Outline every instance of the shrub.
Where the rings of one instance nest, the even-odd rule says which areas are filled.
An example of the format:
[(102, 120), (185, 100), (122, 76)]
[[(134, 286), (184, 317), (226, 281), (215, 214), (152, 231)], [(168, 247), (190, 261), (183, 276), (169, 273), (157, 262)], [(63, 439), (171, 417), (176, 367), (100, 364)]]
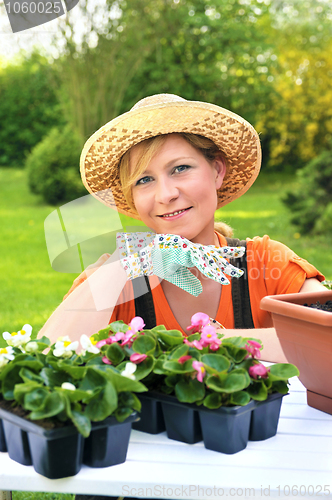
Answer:
[(58, 126), (64, 122), (56, 92), (57, 84), (57, 74), (53, 66), (37, 53), (33, 53), (29, 58), (23, 60), (18, 64), (10, 64), (0, 70), (0, 165), (9, 166), (21, 166), (27, 155), (35, 145), (39, 143), (52, 127)]
[(36, 194), (40, 194), (47, 203), (54, 205), (70, 201), (86, 194), (86, 190), (83, 185), (79, 173), (79, 161), (81, 148), (82, 146), (79, 138), (69, 125), (62, 129), (53, 128), (40, 143), (35, 146), (26, 161), (26, 167), (28, 170), (28, 180), (31, 191)]
[(292, 192), (288, 192), (283, 201), (287, 207), (291, 210), (293, 215), (291, 220), (299, 229), (304, 234), (310, 233), (315, 234), (332, 232), (332, 150), (326, 150), (302, 168), (296, 172), (298, 183), (296, 190)]

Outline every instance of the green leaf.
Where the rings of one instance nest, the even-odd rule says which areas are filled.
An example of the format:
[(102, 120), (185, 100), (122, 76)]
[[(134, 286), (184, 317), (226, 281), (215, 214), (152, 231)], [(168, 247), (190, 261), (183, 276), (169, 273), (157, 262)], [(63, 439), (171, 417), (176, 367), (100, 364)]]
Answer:
[(113, 413), (116, 409), (118, 405), (118, 399), (117, 392), (112, 383), (109, 380), (106, 385), (100, 393), (97, 398), (90, 401), (86, 407), (85, 411), (85, 415), (92, 421), (99, 421), (103, 420)]
[(88, 417), (80, 412), (73, 410), (72, 410), (71, 414), (71, 418), (74, 424), (77, 429), (85, 438), (89, 437), (91, 430), (91, 422)]
[(142, 380), (146, 378), (152, 371), (154, 366), (155, 361), (154, 361), (153, 357), (149, 356), (144, 360), (144, 361), (138, 364), (137, 363), (137, 368), (134, 375), (136, 380)]
[(286, 382), (284, 381), (274, 381), (271, 386), (269, 393), (272, 393), (277, 392), (283, 394), (288, 394), (289, 390), (289, 388)]
[(24, 408), (27, 410), (33, 411), (37, 411), (41, 410), (44, 406), (48, 395), (49, 395), (49, 393), (46, 388), (40, 387), (33, 389), (32, 391), (27, 393), (24, 398)]
[(23, 367), (29, 368), (32, 370), (37, 372), (41, 370), (44, 366), (44, 364), (31, 356), (30, 356), (23, 360), (16, 363), (16, 364)]
[(189, 378), (188, 380), (181, 380), (176, 384), (175, 388), (175, 392), (176, 396), (180, 402), (189, 403), (193, 403), (200, 400), (204, 398), (205, 394), (205, 388), (204, 383), (199, 382), (197, 379), (193, 379)]
[(247, 391), (240, 391), (238, 392), (232, 393), (230, 396), (230, 403), (234, 405), (244, 406), (248, 404), (249, 403), (251, 398), (250, 397)]
[(193, 359), (189, 359), (183, 363), (181, 363), (177, 361), (169, 360), (165, 361), (163, 365), (164, 369), (170, 372), (175, 373), (191, 373), (195, 371), (193, 367), (192, 368)]
[(228, 354), (228, 355), (235, 363), (239, 363), (244, 360), (244, 359), (248, 354), (247, 350), (245, 349), (232, 344), (233, 343), (223, 343), (222, 345), (226, 350)]
[(203, 405), (208, 408), (211, 409), (216, 409), (220, 407), (222, 403), (222, 399), (221, 394), (213, 393), (205, 397), (205, 398), (203, 401)]
[(248, 393), (251, 398), (258, 401), (263, 401), (267, 399), (268, 393), (266, 386), (262, 380), (256, 380), (258, 381), (253, 381), (250, 385), (247, 390)]
[(133, 351), (140, 354), (145, 354), (150, 355), (154, 353), (156, 346), (156, 342), (152, 337), (143, 335), (145, 336), (139, 336), (134, 342), (132, 346)]
[(118, 403), (119, 407), (128, 407), (133, 409), (137, 411), (141, 411), (141, 403), (138, 397), (134, 394), (131, 392), (127, 391), (125, 392), (119, 393), (118, 398)]
[(63, 370), (65, 372), (71, 376), (74, 379), (78, 380), (83, 379), (86, 374), (87, 368), (84, 366), (78, 366), (73, 364), (72, 361), (68, 360), (60, 360), (58, 364), (59, 369)]
[(280, 363), (270, 366), (270, 372), (272, 376), (273, 374), (273, 379), (277, 379), (286, 381), (294, 376), (298, 376), (299, 375), (299, 371), (296, 366), (286, 363)]
[(55, 386), (61, 386), (63, 382), (69, 381), (68, 380), (68, 376), (67, 374), (62, 372), (56, 371), (52, 368), (51, 368), (46, 367), (41, 370), (40, 375), (40, 376), (44, 382), (45, 385), (51, 388)]
[(167, 387), (174, 389), (175, 385), (177, 384), (179, 380), (181, 380), (180, 376), (177, 374), (173, 375), (169, 375), (165, 377), (164, 381)]
[(218, 373), (222, 372), (227, 371), (230, 366), (230, 361), (224, 356), (218, 354), (214, 354), (210, 353), (211, 354), (205, 354), (201, 356), (201, 362), (203, 362), (207, 371), (210, 373)]
[(115, 333), (121, 332), (126, 333), (126, 330), (127, 332), (129, 328), (127, 324), (125, 324), (122, 320), (118, 320), (118, 321), (113, 322), (109, 325), (108, 329), (110, 329)]
[(106, 378), (112, 382), (118, 393), (123, 391), (144, 392), (148, 389), (140, 382), (136, 380), (133, 380), (122, 375), (114, 370), (110, 367), (106, 365), (102, 368)]
[(167, 355), (166, 354), (162, 354), (156, 361), (154, 365), (153, 372), (154, 373), (157, 375), (163, 375), (169, 372), (164, 368), (164, 363), (167, 359)]
[(123, 350), (117, 342), (114, 343), (110, 345), (109, 345), (106, 351), (106, 355), (109, 360), (111, 361), (114, 366), (118, 365), (125, 357)]
[(48, 394), (45, 400), (43, 407), (40, 411), (34, 411), (28, 416), (33, 420), (48, 418), (55, 416), (61, 412), (65, 409), (65, 403), (62, 397), (56, 392)]
[(4, 399), (9, 400), (13, 400), (14, 398), (14, 391), (16, 384), (18, 384), (22, 383), (22, 379), (19, 374), (21, 367), (16, 365), (10, 365), (10, 370), (6, 370), (6, 375), (3, 380), (2, 385), (2, 392)]
[(24, 382), (28, 382), (33, 381), (40, 383), (39, 384), (43, 383), (43, 381), (42, 377), (41, 377), (32, 371), (24, 367), (20, 369), (19, 374), (21, 378), (22, 378)]
[(37, 384), (39, 383), (32, 381), (30, 381), (26, 383), (16, 384), (14, 390), (14, 398), (17, 402), (19, 405), (23, 406), (24, 404), (24, 399), (25, 395), (33, 390), (38, 387), (41, 387), (41, 384)]
[(189, 349), (188, 345), (184, 344), (183, 345), (176, 347), (172, 350), (169, 356), (169, 359), (173, 359), (172, 360), (181, 358), (183, 356), (187, 355), (189, 350)]
[(106, 385), (107, 381), (106, 382), (105, 375), (98, 369), (98, 365), (89, 365), (87, 368), (87, 372), (84, 378), (79, 384), (78, 389), (85, 391), (91, 394), (97, 390), (102, 388)]
[(247, 374), (243, 369), (238, 369), (226, 374), (211, 375), (207, 378), (206, 383), (207, 387), (215, 391), (223, 393), (231, 393), (243, 390), (245, 388), (250, 384), (250, 378), (248, 382)]
[(42, 344), (47, 344), (45, 345), (50, 346), (51, 343), (49, 338), (45, 336), (42, 337), (34, 340), (34, 342), (35, 342)]
[(183, 335), (177, 330), (166, 330), (164, 331), (159, 331), (158, 334), (158, 338), (160, 338), (167, 346), (172, 347), (178, 345), (183, 344)]
[(132, 413), (132, 409), (127, 407), (121, 407), (123, 408), (119, 408), (115, 411), (114, 415), (119, 422), (122, 422), (126, 420)]

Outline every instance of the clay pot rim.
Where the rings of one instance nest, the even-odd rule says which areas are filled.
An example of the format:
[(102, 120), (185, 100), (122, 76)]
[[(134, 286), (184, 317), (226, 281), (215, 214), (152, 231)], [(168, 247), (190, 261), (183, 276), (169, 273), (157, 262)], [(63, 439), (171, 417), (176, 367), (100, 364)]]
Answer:
[(289, 294), (273, 295), (264, 297), (261, 301), (260, 304), (261, 309), (277, 314), (288, 317), (317, 324), (328, 327), (332, 327), (332, 313), (327, 311), (320, 310), (307, 307), (303, 307), (303, 303), (313, 303), (318, 300), (322, 303), (332, 299), (332, 290), (323, 290), (321, 291)]

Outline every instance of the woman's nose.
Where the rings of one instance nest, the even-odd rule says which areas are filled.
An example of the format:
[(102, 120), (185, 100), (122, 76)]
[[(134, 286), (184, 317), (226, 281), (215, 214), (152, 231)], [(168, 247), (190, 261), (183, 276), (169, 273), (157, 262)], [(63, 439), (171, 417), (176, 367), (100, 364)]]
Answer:
[(179, 191), (177, 187), (172, 179), (169, 179), (159, 179), (156, 184), (155, 199), (156, 202), (166, 204), (175, 199), (179, 196)]

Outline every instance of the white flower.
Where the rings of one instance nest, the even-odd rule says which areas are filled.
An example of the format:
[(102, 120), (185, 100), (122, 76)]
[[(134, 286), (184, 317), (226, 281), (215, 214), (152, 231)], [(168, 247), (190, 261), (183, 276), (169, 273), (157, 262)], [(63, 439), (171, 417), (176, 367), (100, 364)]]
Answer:
[(14, 355), (12, 346), (9, 346), (5, 348), (0, 348), (0, 368), (1, 368), (7, 364), (9, 360), (13, 360), (15, 356)]
[(28, 324), (25, 324), (21, 330), (17, 332), (9, 333), (10, 332), (5, 332), (3, 333), (3, 337), (7, 342), (7, 344), (11, 346), (18, 347), (29, 342), (31, 338), (32, 326)]
[(126, 365), (125, 369), (126, 370), (122, 371), (121, 375), (130, 379), (135, 380), (135, 377), (134, 372), (136, 371), (137, 367), (137, 365), (133, 363), (129, 362)]
[(79, 342), (78, 341), (72, 342), (68, 336), (64, 336), (66, 337), (59, 337), (59, 338), (55, 344), (55, 349), (54, 347), (53, 355), (57, 357), (71, 357), (73, 353), (77, 348), (79, 344)]
[(30, 352), (34, 352), (38, 351), (38, 343), (34, 341), (31, 342), (30, 342), (25, 346), (25, 350), (28, 354)]
[(75, 391), (76, 389), (75, 385), (71, 384), (73, 383), (68, 382), (64, 382), (63, 384), (62, 382), (61, 388), (66, 390)]
[(100, 349), (94, 345), (93, 341), (91, 340), (91, 336), (90, 338), (85, 335), (82, 335), (80, 339), (81, 347), (82, 345), (83, 350), (89, 352), (89, 353), (98, 354), (100, 351)]

